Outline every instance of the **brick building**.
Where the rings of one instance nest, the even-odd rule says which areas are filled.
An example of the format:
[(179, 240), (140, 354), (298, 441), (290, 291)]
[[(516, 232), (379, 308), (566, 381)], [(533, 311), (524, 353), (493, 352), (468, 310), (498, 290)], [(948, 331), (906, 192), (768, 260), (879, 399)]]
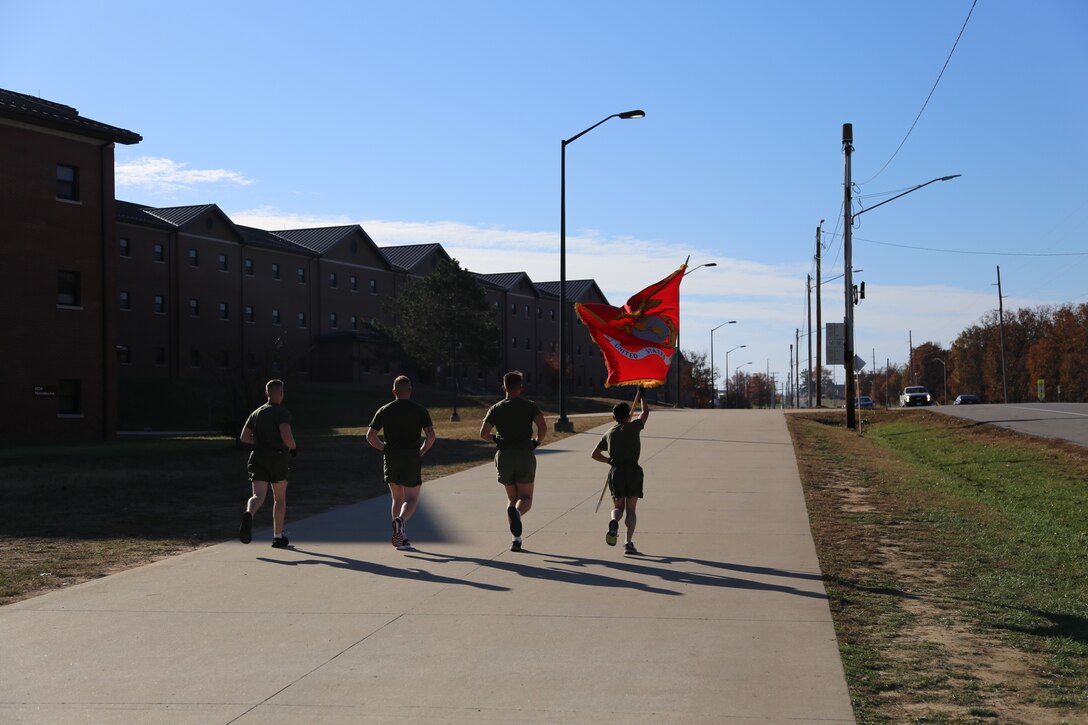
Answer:
[(7, 440), (86, 440), (111, 436), (115, 427), (117, 291), (117, 264), (114, 198), (114, 145), (140, 143), (140, 135), (81, 116), (75, 108), (0, 89), (0, 214), (5, 226), (0, 242), (0, 309), (3, 319), (0, 349), (0, 406), (4, 411), (0, 429)]
[[(270, 376), (386, 388), (392, 376), (405, 371), (442, 383), (450, 371), (409, 371), (398, 357), (397, 348), (377, 327), (391, 323), (382, 302), (396, 296), (410, 278), (426, 276), (449, 253), (439, 244), (378, 247), (360, 225), (270, 232), (236, 223), (215, 204), (161, 208), (113, 199), (113, 144), (140, 142), (137, 134), (87, 119), (68, 107), (0, 89), (0, 208), (11, 232), (0, 241), (4, 262), (0, 286), (6, 318), (0, 402), (9, 413), (2, 424), (8, 437), (39, 440), (104, 438), (114, 435), (119, 382), (130, 399), (169, 381), (206, 385), (209, 397)], [(501, 366), (491, 370), (461, 368), (458, 372), (464, 390), (494, 393), (505, 370), (521, 369), (531, 394), (555, 394), (558, 388), (559, 282), (534, 283), (524, 272), (475, 275), (495, 313), (500, 333)], [(603, 395), (604, 360), (573, 311), (573, 302), (607, 302), (593, 280), (568, 281), (571, 395)]]

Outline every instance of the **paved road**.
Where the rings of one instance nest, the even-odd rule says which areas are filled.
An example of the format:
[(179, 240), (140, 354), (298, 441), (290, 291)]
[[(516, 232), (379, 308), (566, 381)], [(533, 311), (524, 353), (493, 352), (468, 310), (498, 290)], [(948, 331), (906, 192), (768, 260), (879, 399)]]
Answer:
[(649, 491), (640, 508), (638, 543), (646, 555), (632, 558), (604, 542), (606, 513), (593, 514), (606, 469), (588, 458), (601, 430), (582, 433), (540, 449), (536, 504), (525, 520), (525, 553), (509, 552), (503, 495), (489, 465), (426, 483), (420, 512), (408, 525), (418, 552), (398, 553), (388, 543), (388, 502), (381, 498), (288, 524), (294, 549), (270, 549), (267, 530), (255, 532), (254, 544), (226, 543), (0, 608), (0, 723), (53, 723), (446, 723), (853, 723), (853, 716), (808, 521), (793, 451), (781, 411), (659, 411), (652, 416), (642, 444)]
[(1016, 431), (1042, 437), (1062, 439), (1088, 448), (1088, 404), (1078, 403), (1025, 403), (1004, 405), (998, 404), (943, 406), (932, 408), (938, 412), (987, 424), (999, 425)]

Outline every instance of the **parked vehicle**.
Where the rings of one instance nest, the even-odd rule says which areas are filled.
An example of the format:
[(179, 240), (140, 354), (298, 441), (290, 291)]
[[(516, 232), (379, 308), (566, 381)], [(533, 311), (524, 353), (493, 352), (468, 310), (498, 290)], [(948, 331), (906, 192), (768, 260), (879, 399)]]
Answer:
[(876, 403), (868, 396), (860, 396), (856, 398), (856, 407), (860, 409), (876, 409)]
[(927, 406), (932, 405), (933, 400), (928, 390), (925, 386), (907, 386), (899, 397), (900, 407), (917, 406)]
[(953, 403), (955, 405), (977, 404), (981, 402), (979, 398), (975, 395), (969, 394), (961, 394), (956, 397)]

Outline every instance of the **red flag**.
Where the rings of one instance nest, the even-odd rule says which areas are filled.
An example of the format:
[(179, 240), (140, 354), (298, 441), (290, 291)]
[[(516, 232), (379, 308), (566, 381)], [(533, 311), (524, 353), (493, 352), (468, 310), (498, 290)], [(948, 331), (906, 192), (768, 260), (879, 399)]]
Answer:
[(687, 265), (683, 264), (676, 272), (631, 297), (622, 308), (596, 303), (574, 305), (577, 313), (602, 351), (608, 372), (606, 387), (628, 385), (658, 386), (664, 384), (677, 343), (679, 331), (679, 288)]

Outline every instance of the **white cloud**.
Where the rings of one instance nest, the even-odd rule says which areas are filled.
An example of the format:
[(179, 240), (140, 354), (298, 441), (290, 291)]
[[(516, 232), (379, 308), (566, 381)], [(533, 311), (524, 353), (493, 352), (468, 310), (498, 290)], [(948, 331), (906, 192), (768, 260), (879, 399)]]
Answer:
[(115, 165), (115, 181), (118, 188), (135, 189), (152, 193), (167, 193), (190, 188), (197, 185), (214, 184), (233, 184), (243, 186), (251, 185), (253, 181), (236, 172), (222, 169), (188, 169), (188, 164), (159, 157), (140, 157), (130, 161), (120, 162)]

